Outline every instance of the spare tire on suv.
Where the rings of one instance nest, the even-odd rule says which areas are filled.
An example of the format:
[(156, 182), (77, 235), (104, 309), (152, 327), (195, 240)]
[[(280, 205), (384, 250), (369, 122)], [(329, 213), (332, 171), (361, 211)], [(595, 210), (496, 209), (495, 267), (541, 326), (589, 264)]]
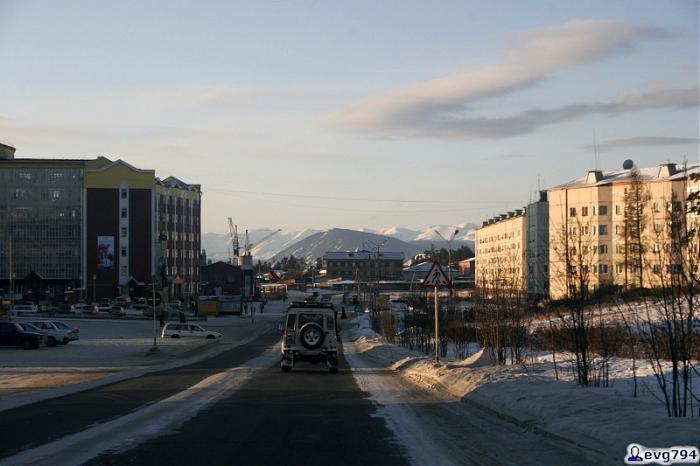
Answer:
[(322, 327), (316, 323), (310, 322), (301, 327), (299, 335), (301, 344), (306, 348), (312, 350), (319, 348), (324, 343), (325, 335)]

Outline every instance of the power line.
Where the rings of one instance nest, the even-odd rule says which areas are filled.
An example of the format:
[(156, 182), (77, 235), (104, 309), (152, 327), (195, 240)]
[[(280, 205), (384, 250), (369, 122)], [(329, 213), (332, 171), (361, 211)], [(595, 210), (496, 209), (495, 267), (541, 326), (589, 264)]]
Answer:
[(406, 203), (421, 204), (452, 204), (456, 205), (473, 204), (510, 204), (519, 202), (521, 201), (503, 201), (473, 200), (457, 201), (443, 200), (435, 201), (411, 199), (393, 199), (371, 198), (359, 198), (347, 197), (325, 196), (290, 193), (268, 192), (260, 191), (238, 190), (223, 188), (209, 187), (205, 190), (236, 194), (243, 194), (262, 195), (284, 197), (310, 198), (319, 199), (345, 201), (376, 202)]

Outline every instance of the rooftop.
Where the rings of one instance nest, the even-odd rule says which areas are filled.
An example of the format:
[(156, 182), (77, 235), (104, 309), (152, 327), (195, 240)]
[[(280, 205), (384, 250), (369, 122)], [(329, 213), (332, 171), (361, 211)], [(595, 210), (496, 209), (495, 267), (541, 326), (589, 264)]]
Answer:
[[(700, 165), (696, 163), (683, 164), (665, 163), (658, 166), (650, 167), (637, 168), (641, 180), (648, 182), (681, 180), (691, 173), (700, 173)], [(607, 185), (620, 182), (626, 182), (632, 179), (633, 169), (620, 169), (618, 170), (591, 170), (584, 176), (560, 185), (556, 186), (550, 189), (560, 189), (581, 187), (588, 186), (598, 186)]]
[(325, 252), (323, 258), (326, 260), (371, 260), (369, 259), (378, 260), (404, 260), (405, 256), (403, 252), (378, 252), (378, 253), (367, 251), (333, 251), (331, 252)]

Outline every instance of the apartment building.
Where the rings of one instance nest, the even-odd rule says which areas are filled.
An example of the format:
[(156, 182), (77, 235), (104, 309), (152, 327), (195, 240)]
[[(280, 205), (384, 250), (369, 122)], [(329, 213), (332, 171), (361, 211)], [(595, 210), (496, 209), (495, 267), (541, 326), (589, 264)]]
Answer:
[(324, 253), (323, 259), (326, 265), (326, 277), (332, 279), (340, 278), (344, 279), (364, 281), (389, 280), (398, 280), (402, 278), (403, 264), (405, 257), (403, 252), (341, 251)]
[(549, 207), (547, 195), (547, 191), (540, 191), (538, 200), (527, 205), (526, 213), (527, 223), (526, 246), (526, 261), (527, 267), (526, 276), (527, 292), (530, 297), (545, 298), (549, 296)]
[(184, 182), (174, 177), (169, 177), (164, 180), (155, 179), (156, 210), (158, 214), (157, 231), (157, 237), (162, 238), (164, 242), (160, 245), (163, 258), (165, 262), (166, 272), (171, 281), (171, 295), (178, 298), (187, 297), (197, 293), (198, 287), (201, 282), (201, 194), (201, 186)]
[[(89, 300), (114, 297), (118, 295), (144, 295), (154, 276), (160, 273), (160, 231), (181, 233), (192, 239), (191, 243), (175, 244), (171, 247), (187, 259), (189, 248), (195, 249), (194, 260), (199, 258), (199, 226), (200, 196), (199, 185), (173, 186), (174, 181), (161, 182), (155, 175), (155, 171), (136, 168), (121, 160), (113, 161), (104, 157), (93, 159), (54, 159), (16, 158), (13, 148), (4, 145), (0, 149), (0, 287), (4, 292), (17, 291), (34, 300), (60, 300), (68, 289)], [(190, 263), (175, 262), (172, 269), (175, 295), (178, 278), (183, 282), (183, 294), (195, 292), (198, 281), (198, 267), (189, 274)], [(157, 205), (161, 195), (168, 195), (182, 200), (183, 211), (163, 223), (169, 226), (159, 229), (162, 216)], [(196, 197), (197, 203), (183, 202)]]
[(525, 292), (527, 288), (526, 278), (527, 262), (526, 255), (528, 226), (527, 222), (526, 209), (517, 209), (482, 222), (482, 226), (475, 231), (476, 264), (476, 287), (483, 289), (498, 289), (502, 293)]
[(662, 286), (667, 273), (676, 273), (683, 265), (677, 250), (679, 246), (673, 238), (680, 224), (677, 217), (685, 215), (685, 200), (690, 189), (696, 189), (688, 184), (689, 174), (698, 172), (698, 164), (683, 166), (667, 162), (657, 167), (635, 168), (608, 171), (592, 170), (582, 177), (548, 190), (549, 212), (549, 248), (550, 296), (554, 299), (562, 299), (574, 293), (577, 287), (586, 286), (589, 291), (609, 286), (632, 288)]

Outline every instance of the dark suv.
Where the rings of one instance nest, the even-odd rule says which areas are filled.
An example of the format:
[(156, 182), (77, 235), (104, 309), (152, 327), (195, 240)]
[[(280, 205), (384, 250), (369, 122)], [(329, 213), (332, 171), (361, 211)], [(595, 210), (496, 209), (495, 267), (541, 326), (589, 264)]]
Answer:
[(39, 347), (43, 340), (43, 335), (40, 333), (29, 331), (25, 331), (18, 323), (12, 322), (0, 322), (0, 346), (18, 346), (27, 349), (35, 349)]
[(338, 345), (336, 317), (332, 304), (306, 302), (302, 303), (295, 302), (288, 307), (281, 348), (281, 369), (285, 372), (289, 372), (298, 361), (306, 361), (315, 364), (321, 362), (326, 364), (332, 374), (338, 371)]

